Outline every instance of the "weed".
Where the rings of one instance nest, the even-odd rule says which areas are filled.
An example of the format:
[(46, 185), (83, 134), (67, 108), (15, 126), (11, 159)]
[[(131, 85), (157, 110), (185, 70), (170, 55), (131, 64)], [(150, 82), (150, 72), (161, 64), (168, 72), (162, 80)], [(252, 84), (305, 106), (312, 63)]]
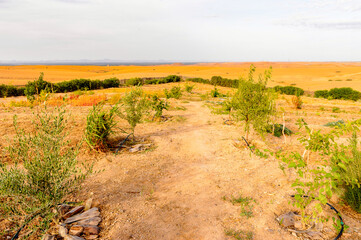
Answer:
[(332, 110), (333, 113), (340, 113), (341, 111), (339, 107), (333, 107)]
[(169, 106), (167, 102), (163, 100), (160, 99), (157, 95), (153, 95), (152, 97), (152, 101), (151, 106), (152, 108), (155, 112), (154, 117), (156, 118), (160, 118), (162, 116), (163, 112), (163, 110), (168, 110), (169, 108)]
[(214, 98), (215, 98), (223, 96), (223, 93), (222, 95), (216, 87), (212, 90), (211, 89), (210, 96)]
[(237, 204), (241, 205), (241, 216), (245, 216), (248, 218), (253, 217), (253, 213), (252, 208), (253, 210), (253, 206), (251, 203), (256, 201), (252, 198), (248, 197), (243, 197), (241, 196), (237, 198), (232, 197), (231, 201), (233, 205), (237, 205)]
[(249, 231), (245, 231), (239, 230), (238, 231), (231, 229), (227, 229), (229, 230), (225, 230), (226, 237), (227, 236), (228, 236), (232, 237), (237, 240), (252, 240), (254, 235), (253, 232)]

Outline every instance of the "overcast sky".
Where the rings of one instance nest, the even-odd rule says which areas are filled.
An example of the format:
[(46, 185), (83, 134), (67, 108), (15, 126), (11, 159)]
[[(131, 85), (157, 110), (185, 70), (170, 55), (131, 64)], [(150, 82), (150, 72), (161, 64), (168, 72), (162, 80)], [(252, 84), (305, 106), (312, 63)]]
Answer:
[(0, 0), (0, 61), (17, 60), (21, 61), (38, 60), (78, 60), (82, 59), (97, 60), (107, 59), (133, 61), (137, 60), (196, 61), (361, 61), (361, 0)]

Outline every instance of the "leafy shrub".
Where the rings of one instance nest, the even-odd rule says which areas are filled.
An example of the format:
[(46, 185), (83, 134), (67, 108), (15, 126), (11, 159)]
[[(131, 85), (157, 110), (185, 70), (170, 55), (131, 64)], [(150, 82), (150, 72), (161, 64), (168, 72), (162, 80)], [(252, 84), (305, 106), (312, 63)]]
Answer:
[(52, 84), (48, 82), (43, 79), (44, 75), (45, 74), (41, 73), (38, 79), (31, 82), (28, 82), (25, 87), (25, 92), (24, 92), (28, 99), (28, 100), (33, 101), (35, 100), (35, 95), (38, 95), (42, 92), (40, 91), (45, 91), (50, 92), (52, 85)]
[(304, 90), (300, 88), (292, 86), (275, 86), (274, 88), (276, 92), (278, 92), (282, 94), (291, 95), (296, 95), (300, 96), (304, 95)]
[(188, 78), (187, 81), (189, 81), (199, 83), (207, 84), (211, 84), (210, 81), (211, 80), (200, 78)]
[(10, 85), (1, 84), (0, 87), (0, 97), (4, 97), (19, 96), (24, 96), (25, 92), (24, 94), (25, 88), (23, 87), (20, 88)]
[(180, 86), (174, 86), (174, 88), (173, 86), (169, 92), (167, 89), (164, 89), (164, 93), (167, 99), (172, 98), (179, 99), (182, 95), (182, 91)]
[(16, 165), (11, 167), (2, 165), (0, 171), (0, 195), (16, 196), (23, 198), (30, 197), (40, 202), (41, 204), (54, 203), (61, 200), (64, 196), (80, 186), (79, 184), (84, 178), (87, 175), (77, 167), (77, 162), (76, 157), (78, 152), (76, 147), (70, 147), (70, 142), (66, 140), (65, 126), (68, 124), (65, 118), (65, 111), (61, 109), (57, 109), (53, 114), (46, 109), (35, 116), (33, 123), (36, 131), (32, 134), (26, 134), (24, 130), (18, 128), (15, 116), (14, 120), (14, 124), (16, 131), (16, 135), (11, 145), (6, 148), (10, 158), (15, 162), (21, 161), (23, 164), (23, 168)]
[(132, 78), (127, 80), (126, 81), (126, 85), (129, 86), (140, 86), (144, 84), (142, 83), (144, 83), (142, 78)]
[(118, 110), (117, 105), (108, 110), (104, 109), (104, 105), (105, 104), (101, 103), (94, 106), (92, 110), (88, 113), (87, 118), (85, 133), (85, 140), (90, 148), (97, 150), (103, 150), (107, 148), (107, 142), (109, 135), (113, 133), (116, 125), (115, 117)]
[[(321, 133), (320, 130), (314, 131), (308, 127), (308, 125), (301, 119), (300, 126), (306, 129), (307, 135), (300, 138), (300, 142), (304, 145), (304, 150), (312, 152), (313, 160), (305, 160), (304, 156), (297, 152), (281, 153), (275, 154), (284, 164), (281, 169), (286, 167), (294, 169), (298, 176), (292, 184), (295, 194), (295, 204), (301, 211), (304, 223), (308, 222), (313, 216), (306, 216), (306, 209), (312, 201), (316, 201), (316, 205), (312, 208), (314, 217), (323, 211), (321, 205), (325, 205), (334, 193), (340, 193), (340, 190), (346, 190), (345, 198), (351, 206), (356, 207), (355, 211), (361, 204), (359, 197), (361, 176), (361, 153), (358, 149), (358, 142), (356, 132), (360, 130), (357, 122), (351, 122), (341, 126), (326, 133)], [(354, 133), (350, 139), (349, 144), (339, 143), (337, 138), (348, 133)], [(312, 161), (312, 166), (307, 164)], [(353, 192), (348, 195), (347, 191)]]
[(148, 101), (143, 91), (140, 87), (136, 87), (138, 88), (133, 88), (130, 93), (125, 94), (125, 95), (121, 100), (122, 107), (120, 109), (119, 113), (120, 117), (126, 120), (129, 124), (131, 128), (131, 132), (133, 135), (133, 139), (135, 138), (134, 134), (136, 125), (142, 122), (144, 116), (148, 114), (149, 106)]
[(108, 78), (110, 79), (106, 79), (102, 81), (102, 87), (105, 88), (114, 88), (119, 87), (120, 83), (120, 80), (116, 78)]
[(211, 89), (210, 95), (211, 97), (216, 98), (222, 96), (223, 96), (223, 93), (222, 95), (216, 87), (212, 90)]
[(275, 136), (277, 137), (281, 137), (283, 135), (283, 131), (285, 135), (291, 135), (293, 132), (282, 124), (271, 124), (267, 126), (266, 131), (267, 133), (271, 133)]
[(192, 93), (193, 89), (195, 85), (189, 85), (188, 82), (185, 86), (185, 91), (189, 93)]
[(176, 75), (170, 75), (166, 77), (165, 76), (164, 80), (166, 83), (173, 82), (179, 82), (181, 81), (181, 77)]
[(314, 97), (319, 98), (326, 98), (326, 100), (329, 96), (329, 94), (328, 90), (317, 90), (319, 91), (315, 91), (314, 96)]
[(334, 88), (330, 90), (320, 90), (315, 92), (315, 97), (320, 98), (334, 99), (351, 100), (356, 101), (360, 99), (361, 99), (361, 93), (358, 91), (354, 90), (351, 88)]
[(151, 106), (152, 108), (155, 112), (154, 117), (156, 118), (160, 118), (162, 116), (163, 112), (163, 110), (168, 110), (169, 106), (167, 102), (161, 99), (156, 95), (153, 95), (152, 97), (152, 101)]
[(255, 71), (255, 67), (251, 65), (248, 79), (241, 79), (239, 82), (239, 86), (237, 91), (232, 97), (230, 101), (231, 113), (236, 121), (240, 121), (244, 122), (244, 130), (246, 133), (246, 140), (248, 140), (248, 136), (251, 125), (257, 132), (261, 134), (266, 131), (267, 126), (270, 124), (271, 116), (275, 115), (275, 95), (272, 90), (267, 88), (266, 85), (271, 76), (270, 70), (265, 72), (264, 76), (260, 76), (257, 82), (254, 80), (253, 75)]

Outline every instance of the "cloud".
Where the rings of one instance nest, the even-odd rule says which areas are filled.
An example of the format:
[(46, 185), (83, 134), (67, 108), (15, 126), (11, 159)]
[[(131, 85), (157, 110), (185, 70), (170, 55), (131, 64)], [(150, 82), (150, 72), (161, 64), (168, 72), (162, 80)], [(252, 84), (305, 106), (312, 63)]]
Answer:
[(308, 3), (308, 6), (311, 8), (327, 9), (331, 9), (341, 11), (353, 12), (360, 11), (361, 9), (361, 4), (360, 0), (315, 0)]
[(312, 19), (300, 19), (296, 20), (290, 21), (291, 20), (279, 22), (278, 25), (290, 26), (301, 27), (306, 27), (322, 29), (330, 29), (351, 30), (356, 30), (361, 29), (361, 20), (336, 20), (338, 21), (332, 20)]

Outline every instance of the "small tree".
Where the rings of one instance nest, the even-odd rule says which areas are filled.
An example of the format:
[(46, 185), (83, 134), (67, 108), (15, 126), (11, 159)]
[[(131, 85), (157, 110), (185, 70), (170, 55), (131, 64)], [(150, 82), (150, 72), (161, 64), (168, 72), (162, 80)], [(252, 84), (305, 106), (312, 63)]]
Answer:
[(158, 118), (162, 117), (163, 111), (164, 110), (168, 110), (169, 106), (167, 102), (161, 99), (156, 95), (153, 95), (152, 97), (152, 101), (151, 106), (155, 113), (153, 118)]
[(255, 130), (261, 134), (264, 133), (271, 120), (271, 118), (275, 113), (275, 96), (274, 92), (266, 87), (268, 81), (271, 77), (271, 69), (265, 71), (264, 75), (260, 75), (257, 82), (255, 81), (253, 76), (255, 71), (255, 66), (251, 65), (249, 73), (248, 79), (241, 78), (239, 82), (239, 86), (237, 91), (230, 100), (231, 109), (231, 113), (235, 120), (244, 122), (244, 129), (246, 133), (247, 141), (251, 125)]
[(51, 92), (50, 91), (52, 85), (48, 82), (43, 79), (44, 77), (44, 73), (42, 72), (37, 80), (35, 80), (31, 82), (30, 81), (26, 84), (25, 89), (25, 94), (27, 97), (30, 102), (31, 100), (31, 102), (35, 100), (35, 95), (38, 95), (43, 91)]
[(131, 128), (131, 132), (133, 135), (133, 139), (135, 138), (134, 134), (135, 128), (138, 123), (142, 122), (144, 116), (148, 113), (149, 107), (149, 103), (141, 87), (137, 87), (132, 89), (131, 88), (131, 92), (126, 94), (122, 99), (121, 102), (122, 106), (120, 109), (119, 113), (120, 117), (126, 120), (129, 124)]

